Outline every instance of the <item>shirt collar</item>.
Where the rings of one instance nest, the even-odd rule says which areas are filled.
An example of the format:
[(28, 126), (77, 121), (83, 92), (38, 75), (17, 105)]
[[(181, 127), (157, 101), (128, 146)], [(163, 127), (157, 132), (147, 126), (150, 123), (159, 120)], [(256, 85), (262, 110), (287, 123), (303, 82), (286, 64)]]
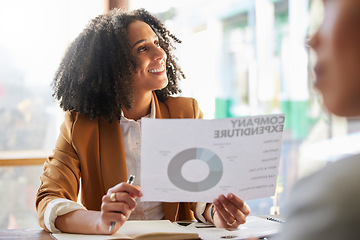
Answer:
[[(150, 118), (155, 119), (156, 115), (155, 103), (154, 96), (155, 95), (151, 94), (150, 112), (150, 113), (143, 117), (148, 118)], [(134, 121), (133, 119), (129, 119), (125, 117), (123, 111), (121, 111), (121, 120), (124, 121)], [(140, 121), (141, 121), (141, 119), (137, 120)]]

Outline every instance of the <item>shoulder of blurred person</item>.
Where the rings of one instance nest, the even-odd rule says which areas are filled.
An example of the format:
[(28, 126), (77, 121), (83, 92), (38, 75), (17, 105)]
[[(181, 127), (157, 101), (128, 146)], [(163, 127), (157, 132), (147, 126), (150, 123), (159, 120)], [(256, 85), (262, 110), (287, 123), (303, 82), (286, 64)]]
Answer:
[(358, 239), (360, 235), (360, 192), (359, 188), (360, 180), (360, 154), (358, 154), (331, 164), (318, 172), (299, 181), (295, 186), (289, 201), (289, 206), (287, 219), (280, 234), (277, 239), (280, 240), (290, 239), (295, 240), (304, 240), (325, 239), (329, 240), (336, 239)]

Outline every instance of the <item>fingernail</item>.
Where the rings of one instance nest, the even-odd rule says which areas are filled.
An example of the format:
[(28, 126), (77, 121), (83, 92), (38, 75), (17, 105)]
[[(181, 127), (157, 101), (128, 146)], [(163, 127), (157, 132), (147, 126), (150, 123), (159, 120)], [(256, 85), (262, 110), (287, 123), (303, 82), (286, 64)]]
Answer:
[(233, 197), (234, 199), (234, 195), (231, 193), (229, 193), (228, 196), (228, 198), (232, 199)]

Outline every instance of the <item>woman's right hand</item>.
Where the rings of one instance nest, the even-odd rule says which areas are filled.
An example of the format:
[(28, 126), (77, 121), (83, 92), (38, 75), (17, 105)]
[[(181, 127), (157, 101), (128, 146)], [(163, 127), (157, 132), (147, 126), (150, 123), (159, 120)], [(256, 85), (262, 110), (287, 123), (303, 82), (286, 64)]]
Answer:
[[(106, 195), (104, 195), (102, 199), (101, 212), (101, 218), (98, 225), (100, 231), (105, 234), (109, 234), (109, 228), (112, 222), (117, 222), (110, 234), (115, 233), (128, 219), (131, 213), (136, 207), (136, 203), (135, 199), (142, 196), (142, 194), (138, 187), (123, 182), (109, 189)], [(114, 192), (116, 201), (112, 201), (111, 196)]]

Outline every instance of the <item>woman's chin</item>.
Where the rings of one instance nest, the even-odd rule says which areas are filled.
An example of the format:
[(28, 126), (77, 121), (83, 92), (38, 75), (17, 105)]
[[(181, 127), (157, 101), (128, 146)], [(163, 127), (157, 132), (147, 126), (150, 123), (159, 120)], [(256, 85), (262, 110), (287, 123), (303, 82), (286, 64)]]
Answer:
[(341, 117), (353, 117), (360, 116), (360, 107), (358, 108), (356, 108), (350, 104), (345, 103), (347, 102), (341, 101), (334, 96), (328, 96), (323, 94), (324, 104), (328, 111), (331, 113)]
[(158, 90), (161, 90), (167, 87), (169, 82), (168, 82), (167, 78), (166, 81), (164, 81), (162, 85), (161, 84), (161, 88), (160, 86)]

